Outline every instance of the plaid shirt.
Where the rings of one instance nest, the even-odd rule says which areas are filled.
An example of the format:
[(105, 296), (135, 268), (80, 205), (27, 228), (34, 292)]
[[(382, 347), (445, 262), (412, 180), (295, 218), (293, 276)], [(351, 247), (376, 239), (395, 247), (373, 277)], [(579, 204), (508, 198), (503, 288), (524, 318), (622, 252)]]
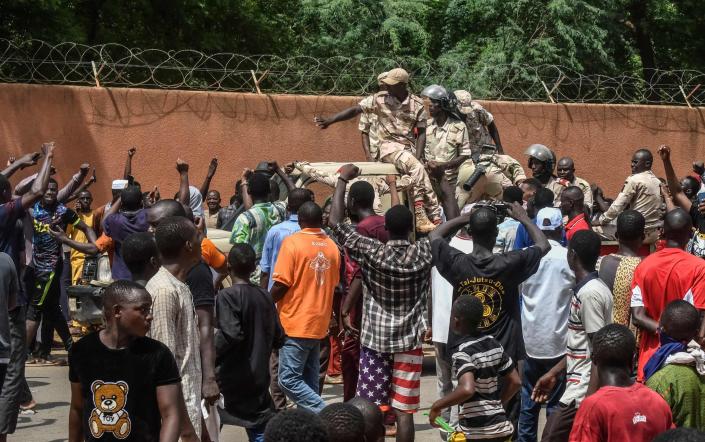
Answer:
[(172, 352), (176, 360), (181, 376), (181, 388), (186, 404), (188, 415), (198, 436), (201, 434), (201, 388), (202, 376), (197, 318), (191, 294), (187, 285), (180, 281), (162, 266), (157, 273), (147, 283), (146, 288), (152, 298), (152, 309), (153, 319), (148, 336), (165, 344)]
[(375, 239), (362, 236), (349, 224), (340, 223), (332, 228), (333, 232), (339, 243), (345, 246), (351, 258), (358, 262), (362, 270), (363, 286), (363, 313), (360, 339), (363, 346), (379, 352), (388, 353), (397, 353), (415, 349), (421, 347), (421, 334), (428, 328), (425, 316), (427, 299), (430, 288), (430, 278), (432, 261), (431, 243), (425, 238), (414, 243), (404, 240), (391, 240), (384, 244)]

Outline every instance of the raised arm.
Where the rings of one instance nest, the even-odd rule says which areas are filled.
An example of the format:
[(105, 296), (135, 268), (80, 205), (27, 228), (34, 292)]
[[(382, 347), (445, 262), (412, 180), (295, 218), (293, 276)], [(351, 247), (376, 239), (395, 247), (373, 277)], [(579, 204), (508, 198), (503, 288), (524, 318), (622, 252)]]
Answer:
[(332, 124), (342, 121), (348, 120), (362, 113), (362, 109), (360, 105), (355, 105), (344, 110), (330, 117), (326, 117), (318, 116), (314, 117), (314, 121), (319, 128), (325, 129)]
[(360, 169), (356, 166), (352, 164), (346, 164), (340, 168), (339, 175), (332, 201), (331, 212), (329, 216), (329, 225), (332, 227), (342, 222), (345, 218), (345, 193), (348, 182), (360, 175)]
[(39, 172), (31, 185), (30, 191), (22, 195), (21, 203), (23, 208), (27, 209), (33, 205), (36, 201), (42, 197), (47, 188), (51, 170), (55, 146), (53, 142), (42, 144), (42, 151), (44, 155), (44, 159)]
[(218, 165), (218, 158), (212, 158), (210, 162), (206, 176), (200, 188), (200, 192), (204, 201), (206, 197), (213, 177), (216, 172)]
[(34, 152), (32, 153), (26, 154), (14, 161), (9, 164), (0, 174), (4, 175), (6, 178), (10, 178), (15, 172), (31, 166), (36, 165), (41, 155), (39, 152)]
[(189, 205), (190, 198), (189, 191), (189, 179), (188, 175), (189, 167), (188, 163), (180, 159), (177, 159), (176, 168), (180, 176), (180, 182), (178, 196), (178, 201), (185, 206)]
[(284, 183), (287, 188), (288, 192), (290, 192), (296, 188), (295, 185), (291, 179), (279, 165), (276, 161), (271, 161), (267, 164), (270, 171), (277, 174)]
[(508, 206), (508, 211), (510, 216), (521, 223), (525, 228), (536, 246), (541, 250), (542, 255), (546, 255), (551, 248), (551, 247), (546, 237), (543, 233), (527, 214), (525, 210), (522, 206), (515, 202)]
[(77, 190), (88, 174), (90, 167), (90, 163), (82, 163), (79, 170), (76, 174), (75, 173), (66, 185), (58, 191), (57, 196), (57, 201), (63, 203), (67, 202), (70, 196)]
[(665, 145), (661, 145), (658, 150), (658, 153), (663, 163), (667, 181), (671, 196), (675, 205), (680, 207), (687, 211), (689, 211), (692, 205), (691, 201), (688, 198), (683, 191), (674, 170), (670, 157), (671, 149)]
[(400, 204), (400, 199), (399, 194), (396, 183), (396, 175), (388, 175), (384, 178), (389, 188), (390, 198), (391, 202), (389, 207), (393, 207)]
[(82, 183), (63, 203), (67, 203), (77, 199), (80, 193), (88, 189), (91, 185), (97, 181), (95, 168), (93, 168), (93, 172), (90, 178)]
[(136, 147), (130, 147), (132, 148), (128, 149), (126, 162), (123, 175), (123, 179), (128, 180), (129, 177), (132, 176), (132, 159), (136, 152)]
[(469, 223), (470, 215), (469, 213), (467, 214), (458, 216), (443, 223), (436, 227), (429, 235), (429, 240), (432, 242), (437, 239), (443, 239), (448, 238), (455, 234), (458, 230)]
[(253, 172), (250, 168), (245, 168), (242, 173), (241, 180), (241, 193), (243, 204), (245, 210), (249, 210), (253, 206), (253, 202), (250, 194), (249, 193), (249, 179)]

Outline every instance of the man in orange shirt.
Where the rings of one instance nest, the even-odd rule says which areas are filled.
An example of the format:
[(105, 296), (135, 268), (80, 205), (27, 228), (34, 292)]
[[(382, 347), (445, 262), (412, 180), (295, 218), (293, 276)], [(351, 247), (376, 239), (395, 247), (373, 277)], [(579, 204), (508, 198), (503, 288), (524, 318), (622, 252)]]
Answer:
[(272, 297), (278, 308), (281, 323), (286, 335), (285, 342), (279, 353), (279, 383), (286, 395), (300, 407), (319, 412), (326, 406), (318, 393), (319, 357), (319, 341), (327, 335), (332, 309), (334, 290), (339, 281), (340, 255), (337, 246), (322, 230), (322, 209), (316, 204), (310, 201), (303, 204), (298, 211), (299, 223), (302, 230), (285, 238), (282, 244), (272, 276), (274, 283), (271, 290)]

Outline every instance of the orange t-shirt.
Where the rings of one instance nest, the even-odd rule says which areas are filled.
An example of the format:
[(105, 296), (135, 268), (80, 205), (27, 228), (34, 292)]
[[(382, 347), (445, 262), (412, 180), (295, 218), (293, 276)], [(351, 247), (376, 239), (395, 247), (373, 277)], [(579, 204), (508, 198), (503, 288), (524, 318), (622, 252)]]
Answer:
[(221, 269), (226, 263), (226, 258), (224, 254), (220, 252), (220, 251), (210, 239), (204, 238), (201, 243), (202, 255), (204, 262), (214, 269), (217, 270)]
[(277, 304), (281, 323), (287, 336), (299, 338), (323, 339), (327, 334), (330, 321), (334, 291), (340, 279), (340, 253), (335, 243), (320, 229), (312, 229), (306, 228), (284, 239), (272, 275), (272, 279), (289, 287), (285, 295)]

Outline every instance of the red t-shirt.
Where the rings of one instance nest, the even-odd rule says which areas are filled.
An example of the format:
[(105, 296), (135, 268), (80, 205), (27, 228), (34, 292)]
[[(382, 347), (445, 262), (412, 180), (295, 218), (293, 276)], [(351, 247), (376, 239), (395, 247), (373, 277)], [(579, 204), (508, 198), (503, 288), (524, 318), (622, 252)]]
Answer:
[(657, 435), (673, 427), (671, 410), (663, 398), (657, 393), (642, 384), (636, 383), (629, 387), (616, 387), (608, 386), (600, 388), (597, 392), (585, 399), (579, 407), (570, 436), (570, 442), (627, 442), (632, 441), (637, 442), (650, 441)]
[[(648, 256), (637, 266), (632, 283), (632, 292), (631, 307), (643, 306), (649, 318), (658, 321), (667, 304), (675, 300), (685, 300), (692, 303), (699, 310), (705, 309), (705, 261), (678, 248), (666, 248)], [(643, 380), (643, 367), (659, 346), (659, 340), (658, 335), (642, 331), (640, 342), (638, 365), (638, 380)]]
[[(385, 227), (385, 218), (382, 216), (376, 215), (372, 215), (365, 218), (356, 225), (356, 231), (363, 236), (376, 239), (384, 243), (388, 242), (389, 235)], [(356, 275), (359, 273), (360, 269), (359, 265), (349, 257), (346, 250), (345, 255), (346, 279), (346, 283), (348, 287)]]
[(585, 218), (585, 214), (580, 214), (575, 217), (567, 222), (565, 227), (566, 237), (569, 242), (572, 237), (577, 231), (584, 230), (590, 230), (590, 227), (587, 222)]

